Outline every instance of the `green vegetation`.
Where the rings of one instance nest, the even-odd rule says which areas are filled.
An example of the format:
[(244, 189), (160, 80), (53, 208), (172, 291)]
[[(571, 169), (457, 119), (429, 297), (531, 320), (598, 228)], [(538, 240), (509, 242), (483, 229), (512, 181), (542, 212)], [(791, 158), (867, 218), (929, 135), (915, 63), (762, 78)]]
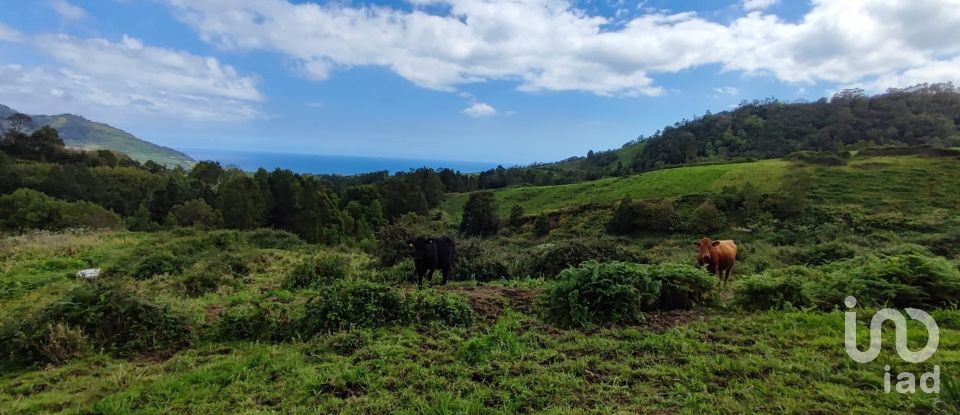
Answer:
[[(960, 404), (960, 215), (960, 159), (940, 113), (952, 96), (924, 87), (903, 97), (895, 91), (873, 102), (850, 92), (818, 104), (757, 103), (678, 125), (646, 141), (561, 163), (464, 175), (445, 169), (335, 177), (302, 176), (286, 170), (248, 174), (203, 161), (188, 171), (137, 162), (113, 153), (69, 151), (54, 129), (7, 130), (0, 149), (0, 310), (0, 414), (11, 413), (504, 413), (955, 413)], [(941, 328), (939, 349), (929, 361), (906, 364), (892, 350), (893, 330), (885, 330), (883, 351), (873, 363), (857, 364), (844, 353), (844, 298), (856, 296), (860, 346), (867, 342), (867, 323), (876, 309), (918, 307), (931, 313)], [(833, 119), (829, 110), (811, 130), (784, 121), (808, 119), (810, 109), (835, 109), (876, 128), (889, 121), (857, 109), (887, 100), (912, 100), (903, 104), (924, 114), (894, 119), (895, 130), (877, 132), (877, 144), (934, 144), (881, 148), (843, 138), (846, 119)], [(416, 287), (408, 239), (445, 236), (456, 239), (456, 266), (448, 285)], [(693, 241), (704, 237), (736, 240), (738, 251), (731, 287), (718, 287), (716, 277), (697, 267)], [(924, 373), (940, 365), (941, 394), (883, 392), (885, 365), (894, 372)], [(736, 144), (701, 141), (727, 130), (712, 128), (726, 118)], [(922, 326), (911, 323), (909, 345), (916, 351), (926, 338)], [(680, 162), (695, 164), (668, 169), (677, 148), (688, 150)], [(94, 280), (77, 277), (77, 270), (101, 268)], [(623, 156), (643, 161), (635, 175)], [(748, 161), (783, 151), (786, 158)]]

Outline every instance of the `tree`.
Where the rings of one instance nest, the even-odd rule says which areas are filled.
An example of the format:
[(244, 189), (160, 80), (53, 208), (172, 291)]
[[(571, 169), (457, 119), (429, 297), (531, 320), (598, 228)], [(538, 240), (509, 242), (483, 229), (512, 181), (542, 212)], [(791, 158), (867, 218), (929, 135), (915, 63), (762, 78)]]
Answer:
[(511, 227), (518, 228), (522, 226), (525, 214), (524, 208), (518, 204), (512, 207), (508, 222)]
[(487, 236), (494, 235), (499, 231), (500, 225), (500, 220), (497, 214), (497, 207), (495, 198), (493, 192), (476, 192), (471, 194), (465, 205), (460, 227), (460, 231), (464, 234), (470, 236)]
[(222, 183), (217, 196), (217, 205), (223, 216), (224, 226), (236, 229), (251, 229), (262, 227), (266, 222), (266, 205), (254, 181), (241, 172), (234, 172)]
[(22, 134), (25, 132), (32, 122), (32, 119), (29, 115), (20, 113), (15, 113), (6, 118), (10, 124), (9, 131), (10, 131), (16, 134)]
[(186, 202), (175, 206), (171, 210), (170, 214), (178, 226), (191, 226), (214, 227), (218, 226), (223, 222), (220, 213), (216, 211), (203, 200), (198, 198)]
[(550, 220), (548, 215), (541, 213), (536, 218), (533, 224), (533, 230), (535, 235), (540, 237), (547, 236), (550, 231)]

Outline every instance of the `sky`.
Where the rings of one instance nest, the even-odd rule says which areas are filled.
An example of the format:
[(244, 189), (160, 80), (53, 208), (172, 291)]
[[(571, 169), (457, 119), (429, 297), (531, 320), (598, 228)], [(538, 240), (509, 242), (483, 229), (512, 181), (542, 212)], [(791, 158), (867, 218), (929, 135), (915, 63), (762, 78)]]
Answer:
[(516, 164), (551, 161), (611, 148), (684, 119), (732, 108), (742, 101), (774, 97), (785, 101), (814, 100), (845, 88), (861, 88), (871, 93), (927, 82), (960, 82), (960, 0), (826, 0), (638, 1), (616, 0), (420, 0), (318, 1), (262, 0), (40, 0), (8, 2), (0, 9), (0, 103), (30, 114), (72, 113), (113, 125), (150, 141), (177, 148), (496, 162)]

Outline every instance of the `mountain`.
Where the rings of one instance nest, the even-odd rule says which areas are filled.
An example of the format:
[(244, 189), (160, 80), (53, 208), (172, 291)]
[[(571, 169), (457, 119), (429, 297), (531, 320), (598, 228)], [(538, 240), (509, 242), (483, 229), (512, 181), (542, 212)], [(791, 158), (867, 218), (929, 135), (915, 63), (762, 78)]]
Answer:
[[(31, 130), (46, 126), (56, 128), (67, 147), (93, 150), (98, 149), (106, 149), (123, 153), (138, 161), (143, 162), (150, 160), (170, 167), (179, 165), (185, 167), (191, 167), (195, 162), (190, 156), (171, 148), (158, 145), (141, 139), (127, 132), (103, 123), (88, 120), (80, 116), (69, 114), (58, 115), (31, 115), (32, 121)], [(0, 104), (0, 119), (4, 119), (18, 111)]]

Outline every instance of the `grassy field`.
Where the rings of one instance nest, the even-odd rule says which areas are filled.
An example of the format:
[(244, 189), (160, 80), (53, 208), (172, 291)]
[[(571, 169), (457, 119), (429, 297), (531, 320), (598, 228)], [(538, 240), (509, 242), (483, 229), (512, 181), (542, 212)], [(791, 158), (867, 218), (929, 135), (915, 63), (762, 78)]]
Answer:
[[(495, 191), (501, 215), (507, 216), (512, 205), (520, 204), (528, 214), (553, 211), (589, 204), (612, 204), (627, 196), (636, 199), (672, 197), (691, 194), (717, 193), (725, 186), (737, 186), (749, 181), (763, 191), (773, 191), (780, 185), (780, 179), (790, 163), (779, 160), (766, 160), (749, 163), (708, 165), (661, 170), (643, 174), (565, 185), (530, 187), (513, 187)], [(453, 218), (459, 218), (469, 194), (450, 194), (441, 208)]]
[[(732, 287), (716, 289), (690, 309), (645, 311), (638, 321), (571, 327), (559, 325), (548, 313), (555, 272), (542, 279), (530, 277), (536, 260), (592, 252), (600, 245), (576, 245), (573, 251), (561, 250), (574, 237), (563, 233), (564, 221), (544, 239), (516, 232), (482, 240), (458, 240), (459, 268), (480, 270), (446, 286), (418, 288), (411, 283), (412, 263), (381, 266), (376, 249), (305, 244), (279, 231), (211, 231), (183, 228), (153, 233), (114, 231), (38, 232), (0, 236), (0, 414), (319, 413), (385, 414), (644, 413), (663, 414), (816, 413), (951, 414), (960, 409), (960, 313), (954, 300), (929, 308), (940, 328), (940, 348), (929, 362), (906, 364), (895, 354), (893, 330), (885, 330), (883, 353), (873, 363), (856, 364), (844, 352), (844, 313), (793, 295), (836, 276), (855, 278), (866, 267), (900, 281), (877, 290), (928, 295), (960, 289), (960, 232), (955, 215), (960, 209), (960, 161), (948, 158), (903, 156), (855, 158), (844, 166), (799, 166), (780, 160), (680, 168), (568, 186), (504, 189), (496, 192), (502, 212), (521, 202), (529, 213), (572, 208), (585, 203), (613, 203), (626, 195), (636, 198), (715, 194), (723, 187), (752, 182), (764, 192), (778, 191), (785, 175), (803, 171), (809, 181), (810, 216), (787, 222), (760, 215), (762, 222), (717, 231), (717, 237), (734, 237), (741, 247)], [(121, 301), (132, 301), (133, 320), (160, 313), (150, 324), (181, 322), (189, 329), (175, 345), (135, 351), (99, 342), (91, 327), (63, 327), (48, 318), (50, 310), (96, 310), (72, 294), (97, 285), (74, 278), (77, 269), (103, 267), (102, 280), (122, 288)], [(675, 232), (603, 239), (597, 243), (615, 245), (638, 261), (689, 267), (695, 258), (691, 235)], [(395, 295), (399, 307), (418, 303), (414, 318), (368, 322), (348, 313), (339, 328), (306, 329), (319, 299), (345, 286), (359, 289), (360, 306), (340, 297), (316, 318), (333, 319), (341, 308), (380, 319), (392, 310), (377, 309), (380, 300)], [(910, 371), (919, 374), (940, 366), (941, 393), (884, 393), (885, 364), (895, 373)], [(17, 350), (17, 321), (43, 321), (33, 345), (46, 359), (32, 363), (3, 360)], [(743, 302), (747, 281), (762, 300), (790, 297), (772, 311)], [(866, 327), (874, 308), (858, 309), (860, 347), (866, 343)], [(917, 351), (926, 339), (922, 327), (911, 323), (909, 346)], [(66, 329), (79, 330), (82, 347), (64, 347)], [(454, 218), (466, 195), (450, 195), (446, 208)], [(145, 339), (165, 334), (148, 326), (134, 326)], [(800, 271), (804, 279), (790, 282), (783, 274)], [(865, 276), (861, 285), (885, 283)], [(924, 274), (901, 276), (905, 269)]]

